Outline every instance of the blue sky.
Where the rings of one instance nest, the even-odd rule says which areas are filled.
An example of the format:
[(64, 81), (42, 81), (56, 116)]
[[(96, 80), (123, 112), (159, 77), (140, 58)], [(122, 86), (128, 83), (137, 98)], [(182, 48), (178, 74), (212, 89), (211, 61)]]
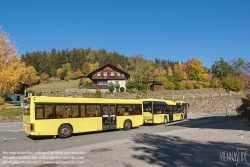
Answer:
[(210, 68), (214, 62), (220, 60), (221, 56), (226, 62), (241, 57), (246, 61), (250, 61), (250, 0), (80, 0), (7, 0), (1, 1), (0, 10), (0, 25), (4, 31), (8, 33), (11, 40), (15, 41), (18, 48), (19, 55), (34, 51), (41, 51), (45, 50), (50, 52), (53, 47), (58, 50), (76, 47), (96, 49), (104, 49), (110, 52), (115, 51), (126, 56), (132, 56), (136, 54), (142, 54), (144, 58), (154, 60), (157, 58), (168, 60), (185, 62), (189, 59), (193, 58), (202, 60), (204, 66)]

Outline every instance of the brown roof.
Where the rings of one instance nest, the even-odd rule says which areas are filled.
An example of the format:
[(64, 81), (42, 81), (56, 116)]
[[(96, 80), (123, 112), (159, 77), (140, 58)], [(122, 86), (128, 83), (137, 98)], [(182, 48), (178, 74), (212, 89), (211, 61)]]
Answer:
[(108, 63), (104, 64), (103, 66), (101, 66), (88, 74), (87, 73), (87, 77), (90, 77), (95, 73), (101, 70), (101, 69), (107, 67), (105, 66), (110, 66), (117, 70), (122, 72), (123, 73), (125, 74), (123, 75), (127, 75), (125, 76), (130, 77), (130, 74), (129, 74), (121, 69), (115, 66), (110, 63)]

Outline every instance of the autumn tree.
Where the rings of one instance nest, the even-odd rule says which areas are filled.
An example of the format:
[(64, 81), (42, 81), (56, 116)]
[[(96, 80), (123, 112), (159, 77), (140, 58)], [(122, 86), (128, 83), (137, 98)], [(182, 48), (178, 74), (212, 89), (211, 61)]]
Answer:
[(246, 88), (249, 88), (250, 86), (250, 62), (245, 62), (244, 59), (240, 58), (236, 59), (230, 60), (230, 64), (234, 70), (235, 77), (236, 75), (240, 80), (244, 82), (244, 86), (245, 84)]
[(215, 62), (212, 66), (212, 72), (214, 76), (215, 77), (216, 77), (222, 80), (222, 79), (226, 77), (230, 74), (234, 74), (234, 70), (232, 66), (231, 66), (226, 62), (225, 62), (223, 58), (219, 58), (221, 59), (219, 61), (215, 61)]
[(91, 71), (89, 70), (91, 70), (88, 62), (84, 62), (82, 68), (83, 77), (86, 77), (88, 73), (89, 74)]
[[(164, 74), (165, 76), (167, 73), (165, 69), (164, 70), (162, 65), (158, 65), (158, 67), (154, 69), (153, 76), (154, 74), (154, 81), (157, 82), (158, 82), (162, 83), (163, 81)], [(156, 80), (155, 78), (157, 77), (157, 81)]]
[(144, 60), (143, 56), (140, 54), (136, 54), (138, 55), (131, 56), (129, 59), (129, 70), (128, 68), (130, 75), (131, 73), (131, 77), (141, 79), (140, 74), (140, 72), (142, 69), (143, 64)]
[(183, 69), (187, 75), (187, 78), (189, 78), (188, 74), (189, 74), (190, 65), (194, 63), (195, 59), (193, 57), (191, 60), (190, 58), (187, 62), (183, 63)]
[(5, 95), (10, 91), (18, 90), (23, 80), (21, 80), (21, 76), (25, 71), (25, 65), (18, 56), (16, 47), (13, 43), (9, 38), (6, 32), (3, 31), (0, 26), (0, 95), (4, 96)]
[(173, 71), (171, 67), (168, 67), (167, 72), (167, 76), (173, 76)]
[(90, 71), (90, 72), (93, 71), (99, 67), (99, 63), (97, 62), (95, 63), (89, 63)]
[(185, 71), (184, 70), (183, 64), (179, 62), (180, 63), (175, 64), (174, 66), (174, 70), (173, 70), (175, 78), (176, 81), (180, 81), (186, 79), (187, 79), (187, 75)]
[(30, 66), (25, 69), (25, 73), (22, 75), (24, 82), (30, 85), (32, 85), (39, 82), (38, 72), (37, 72), (33, 66)]
[(123, 70), (122, 66), (119, 64), (117, 64), (117, 68), (122, 69)]
[(69, 63), (65, 63), (67, 64), (63, 64), (62, 67), (62, 72), (60, 76), (60, 79), (64, 80), (68, 80), (71, 73), (71, 64)]
[(61, 73), (62, 75), (63, 69), (62, 68), (58, 68), (56, 73), (56, 77), (61, 78)]
[[(153, 80), (152, 74), (154, 67), (153, 61), (151, 60), (145, 60), (144, 59), (143, 64), (141, 67), (141, 71), (140, 69), (139, 75), (140, 75), (142, 80), (147, 83)], [(161, 68), (159, 72), (159, 75), (163, 76), (161, 75), (165, 74), (165, 70), (164, 70)]]
[(203, 68), (203, 64), (202, 60), (196, 59), (190, 66), (189, 73), (190, 79), (198, 81), (204, 81), (207, 77), (207, 70), (204, 66)]
[(231, 63), (231, 67), (233, 68), (236, 75), (240, 75), (240, 73), (245, 72), (246, 66), (245, 62), (242, 58), (238, 58), (237, 60), (234, 59), (230, 61)]
[[(130, 79), (128, 85), (129, 89), (136, 88), (134, 89), (141, 90), (146, 90), (147, 88), (147, 84), (151, 79), (152, 81), (152, 74), (154, 69), (154, 65), (152, 61), (153, 60), (147, 60), (143, 58), (143, 55), (137, 54), (139, 55), (135, 55), (129, 58), (128, 63), (129, 61), (128, 72), (129, 74), (130, 72)], [(127, 88), (127, 83), (126, 86)]]

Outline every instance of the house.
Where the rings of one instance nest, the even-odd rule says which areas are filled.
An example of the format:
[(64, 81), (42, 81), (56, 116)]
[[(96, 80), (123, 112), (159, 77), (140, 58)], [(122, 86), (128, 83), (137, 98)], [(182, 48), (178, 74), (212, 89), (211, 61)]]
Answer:
[(163, 90), (164, 88), (162, 83), (160, 82), (154, 82), (150, 84), (150, 90)]
[(10, 91), (7, 96), (11, 101), (9, 101), (9, 103), (17, 105), (20, 105), (23, 101), (26, 96), (26, 88), (30, 85), (28, 84), (24, 84), (26, 83), (22, 84), (20, 89), (19, 90), (14, 92), (15, 91)]
[(89, 73), (89, 74), (86, 76), (92, 80), (92, 85), (88, 88), (91, 89), (107, 89), (107, 85), (109, 82), (113, 82), (114, 84), (119, 83), (120, 85), (120, 87), (124, 87), (126, 91), (126, 83), (130, 76), (128, 73), (109, 63), (106, 63), (106, 64)]

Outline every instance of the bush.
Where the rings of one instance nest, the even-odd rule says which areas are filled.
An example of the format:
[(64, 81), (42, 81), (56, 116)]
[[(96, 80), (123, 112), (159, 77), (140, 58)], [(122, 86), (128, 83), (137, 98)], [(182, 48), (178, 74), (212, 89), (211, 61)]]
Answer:
[(82, 79), (82, 77), (79, 81), (79, 86), (83, 86), (81, 87), (86, 88), (88, 87), (92, 84), (92, 80), (88, 78)]
[(128, 91), (131, 93), (137, 93), (137, 89), (135, 88), (133, 88)]
[(120, 86), (120, 84), (119, 83), (115, 83), (114, 87), (116, 88), (116, 92), (119, 92)]
[(210, 82), (210, 87), (215, 88), (221, 88), (222, 86), (220, 79), (216, 78), (213, 78)]
[(69, 77), (67, 76), (68, 77), (64, 77), (64, 80), (68, 82), (69, 81)]
[(124, 87), (120, 87), (120, 92), (124, 92), (125, 90), (125, 88)]
[(210, 87), (210, 82), (203, 82), (203, 87), (208, 88)]
[(3, 97), (0, 97), (0, 105), (4, 104), (4, 100), (5, 101)]
[(222, 80), (222, 86), (225, 90), (230, 91), (239, 91), (243, 89), (245, 85), (244, 82), (237, 77), (231, 77), (229, 76)]
[(185, 88), (191, 90), (189, 89), (194, 89), (194, 86), (192, 82), (186, 82), (185, 87)]
[(109, 82), (107, 85), (108, 89), (109, 89), (110, 93), (113, 93), (115, 88), (115, 86), (113, 82)]
[(199, 83), (194, 83), (196, 84), (193, 84), (195, 89), (200, 89), (204, 86), (203, 85)]
[(184, 88), (183, 84), (180, 82), (176, 82), (175, 85), (175, 89), (178, 90), (183, 90)]
[(250, 104), (250, 101), (249, 94), (246, 96), (248, 97), (242, 98), (241, 97), (242, 103), (238, 108), (237, 106), (236, 111), (238, 114), (239, 115), (243, 116), (247, 116), (248, 114), (247, 106), (248, 108)]
[(47, 81), (49, 78), (49, 74), (45, 73), (43, 73), (40, 75), (40, 79), (43, 81)]
[(165, 89), (170, 90), (174, 90), (175, 88), (175, 84), (172, 82), (167, 80), (163, 82), (163, 85)]
[(102, 94), (100, 90), (98, 89), (96, 89), (95, 95), (96, 93), (97, 97), (102, 97)]

